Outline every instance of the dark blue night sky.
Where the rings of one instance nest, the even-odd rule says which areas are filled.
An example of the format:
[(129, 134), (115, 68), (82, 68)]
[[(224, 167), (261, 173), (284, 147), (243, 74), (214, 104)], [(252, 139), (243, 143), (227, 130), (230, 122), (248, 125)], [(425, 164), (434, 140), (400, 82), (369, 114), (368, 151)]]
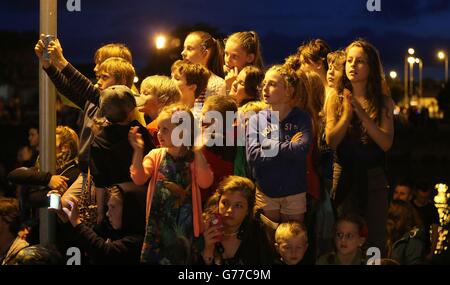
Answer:
[[(382, 12), (369, 12), (366, 8), (366, 0), (316, 0), (312, 1), (292, 0), (230, 0), (224, 1), (202, 0), (131, 0), (127, 1), (111, 0), (81, 0), (81, 12), (67, 12), (66, 7), (66, 0), (58, 0), (58, 33), (67, 57), (78, 63), (91, 62), (93, 53), (100, 45), (110, 42), (126, 42), (134, 53), (135, 63), (138, 67), (146, 62), (150, 49), (150, 38), (157, 32), (169, 32), (177, 26), (205, 23), (217, 28), (224, 34), (241, 30), (256, 30), (262, 38), (263, 53), (267, 62), (272, 63), (280, 61), (295, 50), (302, 42), (315, 37), (321, 37), (328, 41), (333, 49), (343, 47), (357, 37), (367, 38), (379, 48), (386, 68), (402, 71), (402, 58), (408, 46), (413, 46), (424, 61), (425, 77), (442, 77), (442, 68), (435, 55), (437, 49), (450, 49), (450, 0), (381, 0)], [(0, 5), (0, 30), (29, 31), (39, 29), (39, 0), (16, 1), (4, 0)]]

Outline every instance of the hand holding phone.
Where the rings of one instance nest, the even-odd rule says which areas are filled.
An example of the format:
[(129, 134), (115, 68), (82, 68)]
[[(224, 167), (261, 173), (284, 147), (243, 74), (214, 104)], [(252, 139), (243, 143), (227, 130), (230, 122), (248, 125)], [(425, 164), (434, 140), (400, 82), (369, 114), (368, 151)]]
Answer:
[(50, 209), (60, 210), (61, 209), (61, 205), (60, 201), (61, 199), (61, 195), (57, 193), (50, 193)]
[[(210, 222), (210, 227), (212, 226), (216, 226), (220, 228), (224, 227), (223, 226), (222, 214), (221, 216), (221, 214), (215, 213), (216, 214), (212, 214)], [(222, 239), (222, 235), (221, 232), (218, 236), (217, 234), (217, 238), (220, 240)]]
[(43, 53), (43, 59), (46, 60), (50, 60), (50, 56), (48, 52), (48, 47), (50, 42), (55, 40), (56, 38), (55, 36), (51, 35), (44, 35), (42, 38), (42, 40), (45, 46), (45, 49)]

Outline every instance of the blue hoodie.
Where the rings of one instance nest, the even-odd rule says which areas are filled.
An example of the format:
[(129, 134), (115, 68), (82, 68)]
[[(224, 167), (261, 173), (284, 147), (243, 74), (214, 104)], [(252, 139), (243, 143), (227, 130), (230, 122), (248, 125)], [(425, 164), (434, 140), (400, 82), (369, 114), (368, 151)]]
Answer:
[[(246, 155), (252, 176), (264, 194), (273, 198), (277, 198), (306, 192), (307, 188), (306, 179), (306, 158), (312, 138), (312, 129), (310, 116), (305, 112), (297, 108), (293, 108), (286, 118), (278, 124), (271, 123), (271, 111), (268, 109), (262, 111), (250, 118), (246, 136)], [(298, 132), (302, 132), (302, 137), (295, 143), (290, 142), (291, 138)], [(265, 128), (262, 130), (258, 130), (258, 123), (268, 123), (272, 128)], [(271, 155), (267, 156), (269, 150), (279, 151), (275, 156)], [(274, 136), (273, 131), (279, 129), (279, 139)]]

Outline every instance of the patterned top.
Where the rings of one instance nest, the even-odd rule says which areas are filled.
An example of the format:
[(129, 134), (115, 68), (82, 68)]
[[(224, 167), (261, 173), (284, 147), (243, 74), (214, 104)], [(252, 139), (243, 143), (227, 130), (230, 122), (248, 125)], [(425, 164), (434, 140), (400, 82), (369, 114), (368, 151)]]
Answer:
[(161, 162), (158, 172), (158, 178), (156, 182), (156, 188), (154, 193), (150, 215), (147, 225), (143, 248), (141, 254), (141, 261), (145, 263), (172, 264), (188, 264), (189, 260), (193, 236), (192, 219), (191, 178), (189, 163), (184, 160), (175, 160), (167, 152)]
[(206, 97), (208, 97), (214, 95), (226, 95), (226, 87), (224, 79), (212, 73), (208, 81), (206, 92)]

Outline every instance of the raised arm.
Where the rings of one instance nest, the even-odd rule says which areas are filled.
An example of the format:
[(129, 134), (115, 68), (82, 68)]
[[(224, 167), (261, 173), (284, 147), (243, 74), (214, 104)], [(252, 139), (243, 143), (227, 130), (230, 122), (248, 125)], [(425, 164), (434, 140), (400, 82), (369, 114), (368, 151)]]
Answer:
[(327, 103), (326, 122), (326, 142), (332, 149), (336, 149), (343, 139), (347, 131), (353, 116), (353, 108), (351, 104), (350, 99), (351, 94), (347, 91), (344, 91), (343, 106), (343, 115), (339, 118), (337, 117), (336, 112), (339, 103), (337, 98), (338, 94), (334, 93), (330, 94), (329, 102)]
[(144, 139), (143, 141), (142, 136), (138, 131), (138, 127), (134, 127), (130, 129), (129, 136), (129, 140), (130, 144), (134, 150), (132, 159), (132, 163), (130, 167), (130, 175), (132, 179), (135, 184), (140, 185), (144, 184), (151, 176), (154, 168), (151, 152), (144, 158), (143, 156), (144, 146)]

